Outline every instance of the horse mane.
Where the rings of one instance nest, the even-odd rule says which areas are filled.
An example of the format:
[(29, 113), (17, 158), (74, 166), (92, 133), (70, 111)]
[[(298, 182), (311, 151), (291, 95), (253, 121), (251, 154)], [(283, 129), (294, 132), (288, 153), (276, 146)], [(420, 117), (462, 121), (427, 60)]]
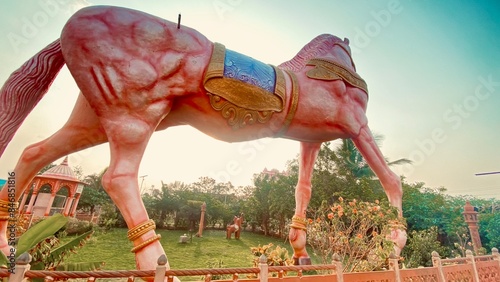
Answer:
[(339, 38), (330, 34), (323, 34), (316, 37), (312, 40), (306, 45), (290, 60), (282, 63), (277, 67), (287, 70), (294, 71), (298, 71), (303, 68), (310, 59), (317, 57), (322, 54), (327, 53), (332, 47), (335, 43), (340, 42), (344, 42)]

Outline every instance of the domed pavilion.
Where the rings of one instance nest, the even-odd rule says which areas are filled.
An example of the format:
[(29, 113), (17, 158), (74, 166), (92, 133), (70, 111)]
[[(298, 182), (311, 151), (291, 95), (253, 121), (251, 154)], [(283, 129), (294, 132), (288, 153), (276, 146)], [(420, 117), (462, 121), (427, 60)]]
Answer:
[(68, 157), (65, 157), (61, 164), (51, 168), (40, 175), (35, 176), (30, 189), (26, 189), (20, 202), (20, 212), (26, 214), (32, 214), (39, 217), (51, 215), (55, 213), (61, 213), (65, 216), (74, 216), (76, 211), (81, 194), (85, 183), (80, 181), (76, 176), (74, 172), (68, 165)]

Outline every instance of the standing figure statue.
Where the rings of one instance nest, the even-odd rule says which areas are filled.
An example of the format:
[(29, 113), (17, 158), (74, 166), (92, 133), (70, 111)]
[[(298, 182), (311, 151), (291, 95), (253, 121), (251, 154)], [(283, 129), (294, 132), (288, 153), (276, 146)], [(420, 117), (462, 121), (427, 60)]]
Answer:
[[(217, 139), (229, 142), (238, 142), (267, 137), (292, 139), (300, 142), (299, 173), (295, 194), (295, 210), (289, 235), (294, 252), (293, 256), (296, 264), (309, 264), (310, 260), (306, 248), (306, 210), (311, 197), (311, 180), (314, 164), (322, 143), (339, 138), (351, 138), (382, 184), (390, 203), (402, 212), (402, 191), (400, 177), (390, 170), (370, 131), (366, 114), (368, 91), (365, 81), (357, 74), (348, 41), (329, 34), (320, 35), (304, 46), (294, 58), (277, 66), (265, 64), (209, 40), (196, 30), (141, 12), (119, 7), (96, 6), (85, 8), (75, 13), (65, 25), (59, 38), (31, 58), (11, 75), (0, 90), (0, 157), (23, 121), (47, 91), (61, 68), (66, 65), (81, 92), (66, 124), (51, 136), (26, 148), (9, 177), (15, 178), (16, 188), (13, 194), (5, 187), (0, 192), (0, 250), (6, 254), (10, 253), (7, 236), (10, 199), (18, 200), (31, 183), (34, 177), (44, 166), (66, 155), (107, 142), (110, 149), (110, 164), (102, 179), (104, 188), (120, 211), (129, 229), (128, 238), (131, 242), (138, 270), (155, 270), (157, 260), (164, 252), (160, 242), (161, 236), (155, 233), (155, 224), (149, 217), (141, 198), (138, 180), (138, 170), (145, 150), (153, 132), (175, 126), (189, 125)], [(398, 255), (407, 240), (404, 229), (393, 227), (391, 237), (395, 244), (395, 250)]]
[(227, 239), (231, 239), (232, 235), (232, 233), (234, 233), (235, 239), (240, 239), (240, 236), (242, 227), (242, 223), (244, 219), (243, 216), (243, 214), (240, 215), (242, 216), (234, 216), (233, 223), (233, 224), (227, 226), (226, 240)]

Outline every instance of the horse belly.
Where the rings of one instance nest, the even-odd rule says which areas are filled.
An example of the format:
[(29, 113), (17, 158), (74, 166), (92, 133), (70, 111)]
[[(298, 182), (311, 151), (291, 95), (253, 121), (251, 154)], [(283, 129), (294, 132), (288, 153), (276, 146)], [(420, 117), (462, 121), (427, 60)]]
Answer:
[(281, 128), (282, 124), (281, 112), (276, 114), (265, 124), (253, 124), (242, 128), (236, 129), (229, 125), (227, 120), (218, 112), (213, 109), (209, 102), (208, 94), (202, 90), (200, 93), (178, 98), (175, 102), (170, 112), (162, 121), (156, 130), (162, 130), (173, 126), (188, 125), (218, 140), (226, 142), (241, 142), (275, 136), (277, 131)]

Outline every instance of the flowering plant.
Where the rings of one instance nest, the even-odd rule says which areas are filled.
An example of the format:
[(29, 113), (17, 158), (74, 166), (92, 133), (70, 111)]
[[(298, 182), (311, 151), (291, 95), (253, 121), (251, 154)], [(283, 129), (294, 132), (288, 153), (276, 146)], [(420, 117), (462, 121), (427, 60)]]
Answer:
[(254, 256), (253, 262), (254, 264), (254, 268), (258, 266), (261, 255), (265, 255), (267, 259), (267, 264), (270, 266), (282, 266), (293, 265), (293, 261), (290, 257), (287, 249), (279, 246), (275, 246), (271, 243), (263, 246), (251, 247), (251, 251)]
[(379, 270), (387, 268), (387, 260), (394, 249), (394, 243), (388, 239), (393, 228), (404, 228), (404, 224), (398, 216), (397, 209), (379, 201), (371, 202), (346, 201), (340, 196), (338, 201), (331, 206), (324, 204), (319, 209), (312, 213), (313, 217), (308, 218), (308, 242), (318, 256), (322, 258), (324, 264), (330, 263), (333, 255), (337, 254), (341, 259), (344, 266), (344, 272), (354, 272)]

